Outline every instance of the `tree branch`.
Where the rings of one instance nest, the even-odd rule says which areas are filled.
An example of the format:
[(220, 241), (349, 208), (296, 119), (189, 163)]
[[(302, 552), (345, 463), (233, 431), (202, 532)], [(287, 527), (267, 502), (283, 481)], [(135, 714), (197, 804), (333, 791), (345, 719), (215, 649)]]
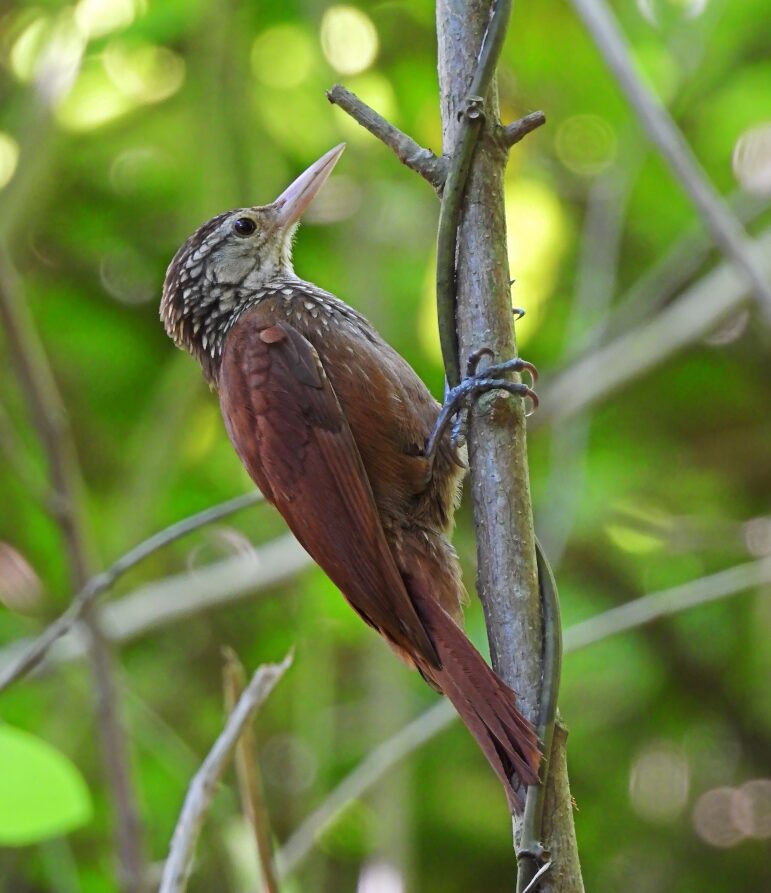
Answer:
[(78, 621), (99, 596), (112, 587), (122, 575), (155, 552), (174, 541), (195, 530), (261, 501), (263, 497), (256, 491), (210, 508), (174, 524), (155, 534), (122, 556), (105, 571), (91, 578), (73, 598), (67, 610), (48, 626), (16, 662), (0, 674), (0, 692), (32, 669), (44, 656), (50, 647)]
[[(437, 299), (441, 341), (448, 383), (454, 385), (467, 358), (482, 349), (490, 350), (498, 362), (517, 355), (512, 325), (503, 192), (506, 153), (496, 136), (499, 132), (497, 94), (492, 78), (511, 3), (480, 0), (440, 0), (436, 7), (444, 150), (453, 159), (443, 195), (437, 244)], [(492, 660), (497, 673), (516, 691), (524, 714), (538, 726), (541, 693), (544, 624), (536, 564), (523, 405), (500, 394), (486, 395), (469, 409), (469, 462), (478, 558), (477, 590), (484, 610)], [(563, 736), (555, 736), (553, 750), (545, 754), (544, 769), (548, 768), (545, 824), (549, 837), (542, 840), (557, 869), (540, 882), (543, 891), (583, 891), (571, 812)], [(555, 792), (568, 803), (555, 820)], [(515, 848), (519, 850), (522, 821), (514, 819)], [(530, 787), (527, 797), (541, 798), (540, 786)]]
[(743, 227), (703, 172), (689, 145), (667, 111), (636, 71), (627, 42), (613, 13), (602, 0), (572, 0), (573, 5), (589, 31), (607, 64), (640, 120), (651, 141), (657, 148), (697, 210), (716, 243), (742, 274), (758, 298), (767, 320), (771, 322), (771, 287), (756, 256), (749, 248), (747, 235)]
[[(443, 128), (443, 147), (450, 160), (441, 204), (437, 237), (437, 261), (436, 290), (439, 333), (447, 382), (453, 388), (460, 382), (459, 338), (457, 312), (459, 270), (456, 265), (460, 221), (472, 159), (487, 116), (497, 125), (497, 103), (485, 102), (505, 36), (511, 9), (511, 0), (498, 0), (490, 7), (470, 2), (465, 10), (450, 1), (437, 6), (437, 33), (439, 45), (439, 67)], [(499, 159), (495, 167), (500, 178), (504, 161)], [(464, 13), (468, 14), (468, 21), (458, 30)], [(497, 201), (502, 207), (502, 188)], [(511, 331), (510, 319), (506, 328)], [(458, 45), (447, 49), (458, 40)]]
[[(292, 535), (284, 535), (247, 554), (225, 559), (197, 569), (194, 574), (185, 572), (148, 583), (126, 596), (99, 608), (99, 618), (104, 636), (111, 643), (124, 644), (155, 630), (220, 607), (238, 602), (254, 594), (285, 582), (310, 565), (312, 561)], [(81, 626), (77, 624), (56, 642), (47, 652), (47, 661), (57, 663), (83, 658), (87, 650)], [(0, 653), (0, 673), (5, 679), (9, 667), (14, 666), (30, 645), (27, 639), (5, 647)]]
[(185, 890), (190, 872), (195, 848), (206, 814), (240, 737), (256, 711), (263, 703), (291, 664), (292, 656), (291, 651), (281, 664), (267, 665), (258, 668), (227, 720), (224, 728), (191, 782), (172, 838), (169, 855), (164, 867), (159, 893), (180, 893)]
[(546, 119), (545, 114), (541, 111), (537, 111), (528, 114), (506, 126), (501, 130), (500, 135), (502, 143), (507, 149), (512, 147), (530, 133), (546, 123)]
[(565, 634), (565, 650), (574, 651), (621, 633), (650, 623), (661, 618), (771, 582), (771, 557), (746, 563), (657, 593), (652, 593), (607, 611), (582, 623), (572, 626)]
[(428, 149), (422, 147), (367, 105), (354, 94), (338, 83), (330, 89), (326, 95), (330, 103), (338, 106), (374, 136), (390, 148), (403, 164), (420, 175), (438, 191), (443, 188), (447, 169), (447, 159), (442, 156), (438, 157)]

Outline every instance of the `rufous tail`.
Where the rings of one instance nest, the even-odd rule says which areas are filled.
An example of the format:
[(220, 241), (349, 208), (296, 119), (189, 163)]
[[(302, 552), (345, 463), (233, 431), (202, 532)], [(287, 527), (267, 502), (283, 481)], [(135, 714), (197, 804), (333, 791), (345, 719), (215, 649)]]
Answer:
[(452, 703), (503, 784), (511, 813), (523, 811), (522, 783), (529, 785), (537, 782), (541, 756), (537, 737), (532, 726), (516, 707), (516, 695), (488, 665), (460, 628), (434, 599), (415, 590), (421, 587), (410, 587), (415, 606), (440, 658), (442, 668), (420, 665), (419, 670), (428, 682), (445, 694)]

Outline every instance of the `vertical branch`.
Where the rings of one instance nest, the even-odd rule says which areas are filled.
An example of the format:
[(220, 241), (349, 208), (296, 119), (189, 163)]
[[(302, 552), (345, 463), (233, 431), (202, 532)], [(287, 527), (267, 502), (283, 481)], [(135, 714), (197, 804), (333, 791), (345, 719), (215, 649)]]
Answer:
[[(526, 451), (524, 410), (520, 402), (493, 392), (481, 399), (471, 410), (468, 441), (478, 560), (477, 588), (484, 609), (493, 664), (503, 679), (517, 691), (524, 713), (537, 725), (542, 653), (542, 621)], [(499, 127), (496, 88), (493, 82), (484, 100), (479, 139), (469, 174), (457, 237), (457, 331), (461, 369), (466, 358), (482, 347), (491, 348), (499, 362), (516, 355), (512, 321), (503, 196), (503, 177), (506, 160), (505, 148), (495, 137)], [(452, 158), (465, 124), (459, 117), (469, 100), (469, 86), (478, 67), (478, 56), (490, 18), (490, 0), (439, 0), (436, 8), (444, 152)], [(550, 851), (553, 869), (540, 879), (541, 891), (582, 891), (565, 758), (565, 734), (560, 730), (554, 737), (545, 801), (543, 845)], [(522, 828), (516, 823), (514, 836), (518, 838)]]
[[(31, 417), (47, 457), (52, 493), (50, 509), (60, 528), (66, 549), (73, 589), (80, 590), (89, 578), (89, 552), (81, 500), (82, 482), (75, 449), (63, 404), (45, 354), (21, 294), (21, 287), (6, 248), (0, 248), (0, 316), (6, 335), (9, 352)], [(116, 845), (118, 853), (121, 887), (128, 893), (140, 893), (144, 888), (145, 866), (141, 837), (141, 825), (132, 782), (126, 741), (117, 706), (118, 700), (110, 656), (94, 614), (89, 611), (83, 615), (89, 634), (89, 652), (96, 695), (96, 713), (100, 734), (104, 765), (116, 812)]]

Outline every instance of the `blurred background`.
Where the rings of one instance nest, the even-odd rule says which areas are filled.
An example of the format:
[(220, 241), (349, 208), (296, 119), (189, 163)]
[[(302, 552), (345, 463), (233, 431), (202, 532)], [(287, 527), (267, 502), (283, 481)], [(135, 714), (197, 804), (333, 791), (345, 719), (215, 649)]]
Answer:
[[(769, 330), (747, 291), (712, 247), (690, 203), (649, 143), (569, 3), (516, 3), (499, 77), (503, 121), (543, 108), (549, 122), (512, 151), (505, 184), (514, 302), (528, 311), (517, 327), (520, 352), (541, 369), (542, 411), (531, 420), (530, 459), (537, 528), (557, 571), (566, 628), (643, 595), (682, 586), (698, 600), (724, 571), (730, 598), (701, 606), (566, 655), (561, 707), (570, 728), (569, 761), (586, 889), (634, 893), (759, 890), (771, 886), (771, 601), (759, 580), (771, 554), (771, 440)], [(339, 80), (422, 144), (440, 152), (433, 4), (425, 0), (334, 5), (317, 0), (243, 3), (205, 0), (4, 0), (0, 16), (0, 227), (3, 302), (20, 313), (37, 370), (50, 364), (75, 443), (76, 524), (92, 573), (175, 520), (251, 489), (195, 362), (172, 347), (157, 319), (164, 270), (179, 244), (206, 218), (226, 208), (270, 201), (307, 165), (342, 139), (349, 147), (299, 233), (296, 271), (361, 309), (440, 396), (443, 379), (433, 307), (433, 253), (438, 204), (429, 187), (325, 99), (324, 91)], [(107, 669), (135, 789), (149, 869), (163, 861), (188, 782), (223, 725), (221, 647), (231, 645), (249, 670), (296, 647), (294, 665), (258, 716), (256, 735), (276, 839), (282, 842), (373, 749), (436, 703), (435, 694), (399, 664), (288, 538), (278, 513), (264, 505), (243, 510), (156, 553), (116, 583), (99, 618), (113, 655), (100, 676), (84, 655), (84, 631), (63, 641), (38, 675), (17, 683), (0, 697), (0, 845), (0, 889), (10, 892), (107, 893), (118, 889), (112, 834), (114, 809), (99, 744)], [(453, 723), (403, 759), (310, 841), (286, 883), (286, 891), (502, 893), (513, 886), (509, 823), (500, 787), (466, 731)], [(771, 8), (765, 0), (626, 0), (614, 3), (639, 69), (677, 121), (711, 180), (771, 257), (771, 58)], [(5, 328), (0, 344), (0, 667), (69, 603), (76, 586), (48, 484), (47, 459), (15, 360), (18, 335)], [(190, 890), (257, 891), (257, 862), (230, 773), (205, 826)], [(726, 307), (702, 333), (698, 305), (682, 318), (684, 348), (649, 361), (660, 341), (651, 325), (693, 292)], [(587, 382), (573, 368), (605, 345), (622, 344), (633, 371), (614, 387), (612, 360), (591, 378), (600, 393), (569, 417)], [(473, 591), (475, 553), (469, 508), (464, 502), (455, 540)], [(482, 612), (473, 596), (466, 620), (471, 637), (484, 649)]]

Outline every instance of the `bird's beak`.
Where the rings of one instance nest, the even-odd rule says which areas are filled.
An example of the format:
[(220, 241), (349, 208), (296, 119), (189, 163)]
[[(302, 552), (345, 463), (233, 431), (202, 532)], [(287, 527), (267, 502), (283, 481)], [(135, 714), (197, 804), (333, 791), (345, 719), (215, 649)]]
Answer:
[(281, 195), (273, 204), (277, 212), (277, 224), (281, 230), (292, 226), (298, 222), (323, 185), (326, 181), (345, 148), (346, 144), (341, 143), (321, 157), (301, 174)]

